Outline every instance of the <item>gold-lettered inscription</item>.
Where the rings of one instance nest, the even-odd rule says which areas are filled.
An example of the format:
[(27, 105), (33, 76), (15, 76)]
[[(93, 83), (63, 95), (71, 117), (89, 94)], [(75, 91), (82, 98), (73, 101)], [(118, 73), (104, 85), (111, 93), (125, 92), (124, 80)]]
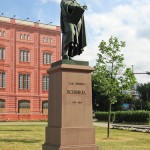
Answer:
[(82, 95), (86, 95), (86, 92), (83, 90), (67, 90), (67, 94), (75, 94)]
[[(81, 87), (85, 86), (87, 84), (80, 82), (68, 82), (68, 85), (71, 86), (72, 86), (72, 89), (71, 87), (67, 90), (67, 94), (81, 95), (86, 95), (86, 91), (85, 90), (81, 90), (82, 89), (84, 89), (82, 88), (80, 89), (80, 87), (83, 86)], [(73, 87), (74, 86), (78, 87), (79, 89), (73, 89)]]

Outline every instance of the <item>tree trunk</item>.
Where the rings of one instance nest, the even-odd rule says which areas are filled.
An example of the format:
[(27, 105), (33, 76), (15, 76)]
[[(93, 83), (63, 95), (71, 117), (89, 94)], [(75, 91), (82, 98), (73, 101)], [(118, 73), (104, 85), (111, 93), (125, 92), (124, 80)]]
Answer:
[(111, 113), (111, 101), (109, 99), (109, 104), (108, 117), (108, 121), (107, 134), (107, 139), (111, 138), (110, 137), (110, 125)]

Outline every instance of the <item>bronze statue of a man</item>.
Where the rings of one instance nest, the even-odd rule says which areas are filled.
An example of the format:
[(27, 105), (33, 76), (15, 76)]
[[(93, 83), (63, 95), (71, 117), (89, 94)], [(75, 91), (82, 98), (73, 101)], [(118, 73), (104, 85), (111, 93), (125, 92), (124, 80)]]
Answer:
[(86, 42), (86, 36), (85, 29), (84, 18), (83, 14), (85, 9), (87, 9), (87, 7), (86, 5), (82, 6), (75, 0), (61, 0), (61, 5), (60, 3), (61, 9), (61, 22), (62, 40), (62, 58), (65, 59), (70, 59), (76, 55), (80, 55), (83, 51), (83, 48), (87, 45)]

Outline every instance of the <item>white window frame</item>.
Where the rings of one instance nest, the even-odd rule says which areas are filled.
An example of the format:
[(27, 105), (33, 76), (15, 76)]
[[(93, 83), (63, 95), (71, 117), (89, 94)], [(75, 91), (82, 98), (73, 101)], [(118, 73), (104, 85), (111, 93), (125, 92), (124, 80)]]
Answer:
[(19, 89), (28, 90), (30, 89), (30, 74), (21, 74), (20, 72), (19, 77), (19, 84), (18, 82), (19, 86), (18, 85)]
[(3, 72), (0, 72), (0, 88), (5, 88), (6, 86), (6, 77), (5, 72), (1, 71)]
[(25, 33), (24, 35), (24, 39), (26, 40), (27, 39), (27, 35)]
[(47, 75), (43, 75), (42, 78), (42, 90), (44, 91), (48, 91), (49, 87), (49, 76)]
[(43, 64), (51, 64), (53, 62), (52, 59), (52, 53), (48, 52), (43, 52)]
[(20, 35), (20, 39), (23, 39), (23, 35), (21, 33)]
[(53, 43), (53, 38), (48, 39), (50, 40), (50, 43)]
[(27, 40), (30, 40), (30, 35), (27, 35)]
[(5, 31), (1, 30), (0, 31), (0, 35), (1, 37), (5, 36)]
[(21, 63), (22, 62), (30, 62), (30, 51), (28, 50), (21, 50), (19, 51), (20, 55), (19, 53), (20, 57), (19, 55), (20, 59), (19, 57)]

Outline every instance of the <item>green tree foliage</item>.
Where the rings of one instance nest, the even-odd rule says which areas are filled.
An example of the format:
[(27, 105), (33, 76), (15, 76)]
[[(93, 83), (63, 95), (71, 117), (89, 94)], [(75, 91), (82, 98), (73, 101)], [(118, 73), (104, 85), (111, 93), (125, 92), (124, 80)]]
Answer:
[[(93, 88), (97, 90), (96, 91), (107, 97), (108, 103), (108, 123), (107, 138), (109, 138), (109, 127), (110, 121), (111, 105), (115, 103), (116, 103), (117, 99), (118, 96), (123, 95), (125, 90), (129, 90), (133, 84), (134, 85), (136, 82), (136, 81), (135, 77), (130, 68), (125, 69), (125, 66), (123, 62), (124, 60), (124, 56), (125, 55), (121, 54), (121, 48), (125, 47), (125, 42), (123, 41), (117, 41), (119, 40), (115, 37), (110, 37), (109, 40), (108, 44), (104, 41), (101, 42), (99, 46), (99, 50), (97, 62), (95, 67), (93, 68), (95, 69), (93, 73)], [(120, 71), (124, 70), (124, 73), (122, 74), (121, 75)]]
[(139, 84), (137, 87), (137, 91), (139, 92), (141, 105), (142, 107), (142, 109), (146, 110), (150, 110), (150, 83), (146, 83), (144, 84)]
[(93, 84), (92, 82), (92, 102), (93, 110), (94, 112), (101, 111), (108, 111), (108, 97), (106, 95), (102, 95), (101, 92), (99, 92), (95, 87), (94, 89), (94, 85), (97, 84), (93, 81), (95, 80), (92, 80)]
[[(96, 112), (101, 111), (105, 112), (108, 111), (108, 96), (104, 95), (95, 88), (94, 87), (94, 86), (96, 83), (95, 84), (93, 80), (92, 94), (93, 92), (92, 97), (92, 101), (93, 111)], [(116, 103), (113, 104), (111, 109), (113, 110), (111, 111), (121, 111), (123, 108), (123, 104), (126, 103), (130, 105), (130, 108), (131, 106), (134, 110), (135, 109), (134, 105), (135, 101), (132, 96), (131, 94), (125, 95), (127, 94), (120, 94), (120, 96), (117, 96), (116, 99)], [(138, 109), (136, 110), (141, 110), (140, 103), (142, 102), (138, 101), (138, 107), (136, 104), (136, 108), (140, 108)]]

